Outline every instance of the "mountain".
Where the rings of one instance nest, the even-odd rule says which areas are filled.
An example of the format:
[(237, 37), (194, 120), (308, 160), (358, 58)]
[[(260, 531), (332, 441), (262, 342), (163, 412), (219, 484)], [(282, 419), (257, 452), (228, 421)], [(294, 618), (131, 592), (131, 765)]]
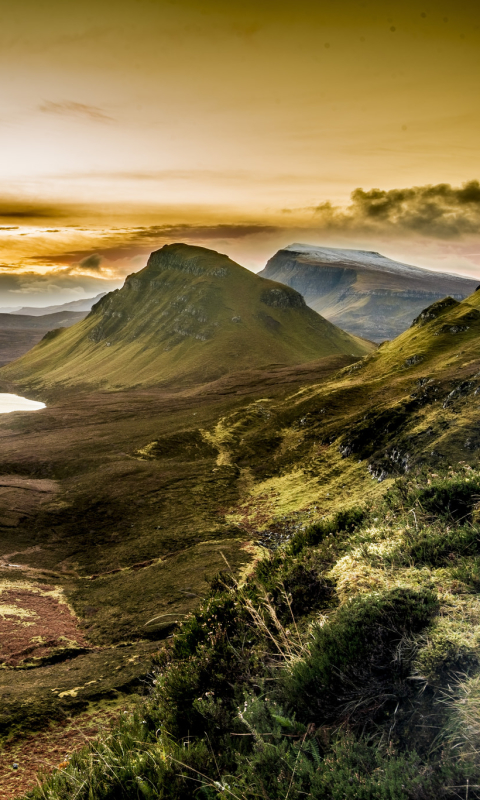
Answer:
[(86, 316), (86, 312), (63, 311), (39, 317), (0, 313), (0, 367), (18, 358), (27, 352), (38, 343), (47, 332), (58, 327), (68, 327), (81, 320)]
[(379, 342), (396, 337), (406, 329), (425, 306), (448, 295), (460, 300), (464, 299), (476, 289), (479, 281), (443, 273), (434, 272), (394, 261), (376, 252), (331, 248), (295, 243), (277, 252), (259, 275), (285, 284), (299, 291), (305, 298), (307, 304), (335, 324), (355, 335)]
[(7, 306), (5, 307), (0, 307), (0, 313), (5, 313), (13, 314), (19, 311), (21, 307), (17, 306), (15, 307)]
[(344, 332), (309, 308), (300, 294), (293, 289), (260, 277), (232, 261), (226, 256), (207, 249), (174, 243), (152, 253), (145, 268), (127, 278), (123, 287), (103, 297), (94, 307), (86, 319), (70, 329), (50, 332), (30, 353), (1, 372), (5, 379), (27, 381), (29, 386), (68, 385), (93, 385), (111, 388), (140, 385), (171, 384), (202, 384), (234, 371), (264, 367), (274, 364), (293, 365), (336, 354), (361, 356), (374, 349), (374, 345)]
[(9, 313), (15, 313), (20, 315), (37, 316), (43, 316), (65, 311), (89, 312), (94, 304), (98, 302), (107, 293), (103, 292), (92, 298), (85, 298), (58, 305), (47, 306), (43, 308), (35, 307), (23, 307), (9, 310)]

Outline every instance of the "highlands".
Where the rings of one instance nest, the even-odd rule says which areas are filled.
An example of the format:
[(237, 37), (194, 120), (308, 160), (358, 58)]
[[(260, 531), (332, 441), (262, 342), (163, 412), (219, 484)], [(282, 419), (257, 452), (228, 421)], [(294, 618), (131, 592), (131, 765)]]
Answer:
[(377, 252), (326, 247), (295, 243), (277, 252), (268, 262), (264, 270), (260, 274), (264, 277), (282, 282), (300, 291), (310, 306), (328, 319), (351, 333), (378, 342), (393, 338), (403, 332), (424, 307), (446, 296), (451, 296), (458, 300), (464, 299), (476, 289), (478, 282), (473, 279), (424, 269), (392, 260)]
[[(122, 289), (105, 296), (75, 325), (50, 331), (31, 351), (0, 369), (1, 389), (44, 400), (48, 406), (39, 412), (2, 415), (0, 495), (1, 728), (4, 757), (18, 766), (1, 777), (6, 798), (29, 789), (31, 798), (172, 798), (292, 798), (429, 800), (476, 795), (479, 782), (479, 551), (480, 291), (461, 299), (445, 295), (419, 309), (399, 336), (378, 346), (341, 329), (309, 307), (295, 288), (254, 275), (219, 253), (178, 243), (154, 252), (144, 270), (129, 277)], [(33, 741), (52, 766), (42, 787), (35, 788)]]

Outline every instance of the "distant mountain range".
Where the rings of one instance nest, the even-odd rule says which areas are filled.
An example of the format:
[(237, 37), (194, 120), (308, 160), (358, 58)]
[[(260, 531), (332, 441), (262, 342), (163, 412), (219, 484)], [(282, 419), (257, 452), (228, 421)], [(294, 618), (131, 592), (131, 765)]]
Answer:
[(295, 243), (275, 253), (259, 276), (283, 283), (295, 289), (303, 295), (308, 305), (329, 320), (352, 334), (377, 342), (394, 338), (408, 328), (414, 318), (429, 304), (448, 295), (462, 301), (476, 289), (478, 280), (431, 271), (394, 261), (376, 252), (322, 247), (306, 244)]
[(375, 349), (372, 344), (342, 331), (306, 305), (302, 296), (294, 289), (258, 276), (215, 251), (175, 243), (151, 254), (146, 268), (126, 278), (123, 288), (105, 296), (82, 322), (67, 330), (51, 331), (29, 354), (1, 371), (4, 378), (25, 381), (31, 386), (70, 385), (94, 385), (106, 388), (157, 384), (182, 385), (202, 384), (234, 371), (264, 367), (274, 364), (291, 365), (339, 354), (361, 356)]
[(41, 316), (53, 314), (59, 312), (68, 311), (89, 312), (94, 304), (107, 294), (103, 292), (92, 298), (85, 298), (58, 305), (47, 306), (43, 308), (31, 307), (22, 307), (14, 309), (10, 309), (7, 313), (32, 316)]
[(87, 312), (75, 311), (64, 311), (41, 316), (30, 316), (7, 313), (0, 313), (0, 367), (20, 357), (37, 344), (47, 332), (55, 328), (68, 327), (83, 319)]

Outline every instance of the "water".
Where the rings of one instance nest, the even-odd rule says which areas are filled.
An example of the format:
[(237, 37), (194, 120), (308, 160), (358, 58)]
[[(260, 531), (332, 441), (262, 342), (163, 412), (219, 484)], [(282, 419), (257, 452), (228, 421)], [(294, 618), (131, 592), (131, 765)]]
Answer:
[(45, 403), (30, 400), (13, 394), (0, 393), (0, 414), (19, 410), (24, 411), (34, 411), (45, 407)]

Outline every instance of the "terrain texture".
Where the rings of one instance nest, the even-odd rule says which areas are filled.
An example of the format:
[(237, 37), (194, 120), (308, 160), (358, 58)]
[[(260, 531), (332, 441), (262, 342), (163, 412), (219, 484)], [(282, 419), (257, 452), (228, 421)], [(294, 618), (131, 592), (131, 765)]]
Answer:
[[(430, 800), (479, 796), (480, 611), (479, 498), (480, 291), (461, 302), (449, 297), (427, 307), (404, 334), (362, 358), (336, 353), (305, 363), (230, 371), (215, 380), (175, 390), (154, 386), (103, 391), (95, 387), (48, 384), (49, 406), (39, 412), (7, 414), (0, 422), (2, 465), (0, 504), (3, 669), (0, 680), (4, 747), (17, 754), (19, 769), (10, 771), (4, 783), (13, 798), (32, 732), (72, 714), (93, 712), (102, 703), (122, 704), (126, 693), (141, 685), (149, 692), (113, 731), (57, 766), (42, 788), (32, 789), (31, 798), (216, 798), (292, 798)], [(24, 358), (15, 383), (12, 366), (1, 371), (5, 391), (29, 388)], [(34, 358), (31, 395), (39, 375)]]
[(320, 247), (297, 243), (280, 250), (268, 262), (261, 276), (289, 285), (303, 295), (308, 305), (337, 325), (355, 335), (379, 342), (396, 337), (409, 327), (413, 319), (430, 303), (449, 295), (459, 300), (464, 299), (476, 289), (478, 281), (453, 275), (439, 273), (396, 262), (376, 252)]
[[(111, 733), (77, 755), (29, 797), (59, 799), (73, 792), (80, 798), (142, 797), (185, 798), (294, 798), (427, 800), (480, 797), (480, 636), (479, 473), (478, 464), (480, 291), (461, 304), (451, 298), (427, 308), (405, 334), (368, 357), (284, 397), (266, 397), (220, 416), (209, 435), (218, 452), (218, 463), (243, 475), (243, 494), (227, 515), (232, 523), (255, 534), (264, 554), (243, 576), (227, 559), (200, 606), (184, 620), (156, 659), (150, 696)], [(164, 445), (160, 439), (143, 450), (148, 459), (164, 456)]]

